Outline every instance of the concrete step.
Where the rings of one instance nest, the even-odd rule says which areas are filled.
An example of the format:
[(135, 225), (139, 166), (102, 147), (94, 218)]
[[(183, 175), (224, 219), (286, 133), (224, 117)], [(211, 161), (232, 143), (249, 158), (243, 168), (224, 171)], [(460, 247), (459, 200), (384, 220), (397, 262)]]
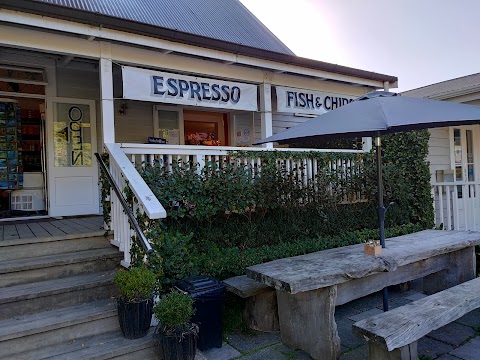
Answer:
[(4, 288), (0, 291), (0, 320), (49, 310), (62, 308), (100, 299), (107, 299), (116, 295), (115, 287), (112, 281), (114, 276), (114, 271), (102, 272), (82, 275), (31, 283), (18, 285)]
[(120, 331), (112, 332), (78, 339), (58, 345), (50, 346), (19, 354), (9, 356), (9, 360), (41, 360), (45, 359), (54, 360), (101, 360), (112, 359), (133, 360), (144, 359), (142, 360), (158, 359), (153, 337), (152, 336), (154, 327), (149, 332), (144, 338), (138, 339), (125, 339)]
[(68, 253), (52, 255), (46, 255), (28, 258), (11, 260), (0, 262), (0, 287), (4, 287), (40, 281), (62, 278), (70, 276), (111, 270), (116, 268), (123, 257), (121, 253), (115, 247), (111, 246), (107, 248), (80, 251)]
[(71, 307), (43, 312), (14, 319), (0, 320), (0, 358), (5, 359), (12, 359), (13, 355), (38, 350), (45, 347), (67, 343), (78, 339), (114, 331), (119, 331), (119, 327), (116, 308), (112, 300), (101, 300)]
[(110, 247), (109, 239), (103, 236), (103, 233), (96, 232), (94, 236), (78, 236), (72, 237), (68, 235), (55, 237), (43, 238), (36, 238), (13, 240), (0, 241), (0, 261), (28, 258), (33, 254), (38, 256), (58, 254), (70, 252), (104, 248)]

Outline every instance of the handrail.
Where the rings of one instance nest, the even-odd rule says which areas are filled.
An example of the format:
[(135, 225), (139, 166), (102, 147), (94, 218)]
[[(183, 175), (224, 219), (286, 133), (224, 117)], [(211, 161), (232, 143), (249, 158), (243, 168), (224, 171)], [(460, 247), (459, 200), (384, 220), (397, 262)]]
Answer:
[(152, 253), (154, 251), (140, 227), (137, 221), (131, 211), (123, 195), (117, 185), (114, 181), (106, 165), (101, 157), (98, 153), (95, 153), (96, 158), (110, 185), (116, 194), (122, 206), (130, 221), (130, 222), (141, 241), (142, 246), (148, 254)]
[(152, 191), (148, 186), (135, 168), (131, 161), (117, 143), (105, 143), (104, 145), (110, 156), (110, 161), (112, 165), (119, 168), (125, 179), (129, 184), (130, 189), (132, 190), (138, 200), (143, 206), (143, 210), (150, 219), (158, 219), (167, 217), (167, 213)]

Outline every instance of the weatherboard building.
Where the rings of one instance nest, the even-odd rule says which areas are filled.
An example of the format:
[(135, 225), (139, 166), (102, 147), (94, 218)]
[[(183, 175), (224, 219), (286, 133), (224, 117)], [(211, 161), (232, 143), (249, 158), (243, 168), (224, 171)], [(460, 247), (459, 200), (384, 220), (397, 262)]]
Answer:
[[(396, 77), (326, 63), (296, 56), (237, 0), (227, 0), (118, 2), (113, 8), (108, 1), (28, 0), (4, 0), (0, 6), (0, 98), (14, 100), (21, 111), (22, 131), (23, 183), (12, 189), (6, 188), (18, 209), (24, 207), (41, 215), (56, 216), (99, 214), (101, 208), (98, 181), (99, 168), (93, 154), (109, 148), (105, 144), (114, 144), (129, 157), (136, 156), (137, 162), (151, 151), (165, 155), (188, 154), (204, 158), (235, 147), (250, 148), (255, 141), (305, 121), (311, 117), (347, 103), (356, 97), (372, 90), (396, 87)], [(12, 208), (4, 199), (3, 209)]]
[[(179, 158), (201, 164), (228, 158), (228, 150), (269, 151), (276, 145), (252, 146), (255, 142), (348, 103), (359, 96), (376, 89), (388, 90), (397, 86), (397, 77), (297, 57), (237, 0), (156, 0), (134, 1), (84, 0), (1, 0), (0, 5), (0, 221), (28, 215), (27, 223), (36, 216), (49, 218), (102, 214), (99, 164), (93, 154), (107, 152), (113, 181), (119, 189), (130, 188), (140, 209), (151, 219), (166, 217), (166, 212), (136, 170), (146, 163), (161, 163), (166, 167)], [(101, 271), (122, 265), (129, 266), (132, 230), (118, 197), (111, 192), (111, 241), (118, 249), (105, 248), (103, 230), (95, 238), (88, 234), (75, 243), (71, 234), (60, 238), (73, 244), (68, 257), (54, 246), (59, 237), (1, 242), (0, 286), (2, 290), (2, 307), (10, 299), (12, 311), (0, 313), (0, 342), (17, 340), (19, 348), (0, 346), (0, 357), (10, 357), (27, 350), (38, 356), (38, 348), (68, 342), (70, 346), (83, 346), (83, 341), (72, 341), (83, 336), (94, 336), (119, 329), (113, 304), (97, 303), (98, 298), (107, 297), (112, 275)], [(438, 174), (434, 190), (444, 198), (436, 198), (437, 216), (449, 216), (457, 224), (459, 217), (446, 202), (454, 200), (468, 210), (472, 203), (462, 202), (466, 194), (478, 194), (478, 181), (471, 184), (451, 183), (452, 170), (457, 173), (457, 158), (461, 155), (461, 170), (477, 169), (480, 156), (470, 150), (479, 129), (462, 128), (440, 130), (430, 143), (433, 176)], [(48, 330), (34, 322), (28, 322), (28, 332), (5, 319), (14, 315), (30, 319), (25, 313), (19, 314), (21, 302), (58, 295), (62, 301), (41, 301), (41, 310), (30, 304), (30, 312), (51, 311)], [(115, 347), (102, 349), (111, 357), (149, 358), (151, 342), (120, 344), (118, 334), (108, 337)], [(305, 160), (307, 179), (315, 176), (315, 161)], [(340, 151), (361, 152), (370, 151), (371, 139), (363, 139), (363, 149)], [(80, 259), (92, 274), (78, 274)], [(85, 218), (76, 218), (78, 228), (91, 226)], [(300, 166), (288, 160), (284, 164), (288, 170)], [(29, 272), (27, 281), (17, 274), (24, 270)], [(21, 340), (30, 334), (38, 342)], [(258, 166), (257, 159), (248, 159), (251, 165)], [(62, 273), (53, 273), (64, 266), (69, 268)], [(86, 288), (87, 298), (77, 295)], [(63, 281), (60, 285), (50, 278), (56, 277)], [(69, 310), (79, 305), (78, 313)], [(278, 151), (292, 151), (279, 146)], [(6, 288), (14, 289), (11, 296)]]

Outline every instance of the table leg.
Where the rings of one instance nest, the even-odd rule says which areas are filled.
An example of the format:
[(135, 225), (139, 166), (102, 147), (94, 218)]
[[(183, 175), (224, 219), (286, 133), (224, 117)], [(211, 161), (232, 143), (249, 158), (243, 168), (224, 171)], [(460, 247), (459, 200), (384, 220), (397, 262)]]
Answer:
[(291, 294), (277, 290), (278, 309), (281, 339), (284, 344), (295, 349), (300, 349), (310, 354), (314, 359), (331, 360), (337, 359), (340, 355), (340, 341), (334, 316), (337, 291), (336, 285), (329, 287), (296, 294)]
[(418, 360), (417, 341), (405, 346), (389, 351), (384, 344), (369, 341), (369, 360)]
[(262, 293), (247, 298), (243, 314), (244, 321), (249, 327), (251, 329), (263, 332), (279, 332), (279, 327), (277, 297), (275, 289), (271, 289)]
[(467, 281), (474, 279), (476, 276), (476, 266), (475, 247), (469, 247), (453, 252), (449, 254), (449, 266), (444, 270), (424, 277), (423, 282), (424, 291), (428, 294), (432, 294), (446, 289)]

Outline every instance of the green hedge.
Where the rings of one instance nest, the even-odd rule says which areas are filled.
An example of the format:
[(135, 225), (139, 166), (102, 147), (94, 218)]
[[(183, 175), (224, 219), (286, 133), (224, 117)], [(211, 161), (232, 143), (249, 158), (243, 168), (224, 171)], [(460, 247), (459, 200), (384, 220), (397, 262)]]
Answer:
[[(156, 252), (148, 257), (149, 264), (157, 270), (163, 271), (164, 275), (161, 280), (163, 287), (167, 288), (176, 280), (190, 275), (207, 274), (221, 279), (244, 274), (246, 267), (281, 258), (300, 255), (332, 248), (362, 243), (370, 239), (378, 238), (378, 230), (374, 229), (350, 231), (331, 236), (317, 237), (306, 237), (294, 242), (282, 242), (272, 245), (265, 245), (257, 247), (241, 248), (234, 246), (229, 247), (212, 244), (200, 247), (192, 242), (192, 235), (186, 236), (182, 234), (168, 231), (161, 234), (150, 232), (148, 236)], [(386, 236), (390, 237), (402, 235), (422, 230), (422, 225), (409, 224), (386, 229)], [(143, 262), (143, 253), (141, 258), (135, 258), (139, 263)]]
[[(301, 255), (317, 251), (344, 246), (362, 243), (370, 239), (378, 238), (378, 230), (358, 230), (360, 231), (347, 232), (334, 236), (325, 237), (309, 238), (294, 242), (287, 242), (269, 246), (265, 245), (260, 247), (254, 248), (239, 249), (238, 247), (223, 247), (213, 246), (206, 251), (202, 251), (197, 254), (191, 270), (192, 273), (204, 273), (221, 279), (225, 279), (229, 277), (244, 274), (246, 267), (282, 258)], [(410, 224), (386, 229), (386, 236), (390, 237), (402, 235), (422, 230), (422, 226)]]
[[(141, 175), (167, 210), (168, 217), (162, 221), (141, 220), (157, 254), (149, 259), (150, 266), (164, 272), (163, 282), (167, 286), (177, 279), (190, 275), (204, 273), (221, 278), (242, 274), (247, 266), (271, 260), (360, 242), (377, 237), (376, 192), (376, 164), (374, 151), (368, 154), (261, 151), (248, 155), (262, 159), (262, 171), (259, 177), (256, 168), (235, 165), (235, 157), (245, 157), (245, 152), (230, 153), (232, 163), (208, 163), (200, 172), (194, 164), (172, 163), (172, 171), (166, 171), (159, 166), (146, 166)], [(430, 193), (429, 168), (426, 161), (429, 133), (425, 130), (388, 135), (383, 137), (384, 184), (385, 204), (393, 203), (386, 215), (387, 237), (433, 227), (433, 206)], [(278, 169), (276, 159), (287, 156), (292, 160), (315, 159), (322, 167), (316, 181), (305, 184), (282, 168)], [(326, 165), (337, 159), (363, 161), (364, 167), (346, 178)], [(348, 204), (341, 204), (344, 195), (361, 190), (368, 201)], [(139, 246), (134, 246), (131, 253), (135, 262), (143, 262), (144, 258)]]

